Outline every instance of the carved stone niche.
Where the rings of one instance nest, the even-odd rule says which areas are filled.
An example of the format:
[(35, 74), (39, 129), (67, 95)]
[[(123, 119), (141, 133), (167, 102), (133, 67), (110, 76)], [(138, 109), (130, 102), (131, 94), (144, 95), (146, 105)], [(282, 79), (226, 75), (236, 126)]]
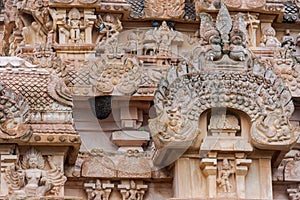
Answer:
[(203, 113), (200, 117), (200, 128), (202, 133), (203, 142), (200, 148), (200, 153), (206, 154), (207, 151), (215, 150), (222, 151), (244, 151), (251, 152), (253, 149), (251, 145), (248, 141), (250, 130), (251, 123), (249, 117), (245, 113), (227, 108), (213, 108)]
[(245, 190), (246, 192), (246, 177), (248, 173), (248, 170), (252, 162), (252, 159), (245, 159), (243, 153), (229, 154), (219, 155), (215, 153), (214, 156), (212, 154), (210, 158), (205, 158), (201, 159), (200, 166), (201, 170), (204, 175), (204, 179), (206, 182), (206, 196), (210, 198), (246, 198)]

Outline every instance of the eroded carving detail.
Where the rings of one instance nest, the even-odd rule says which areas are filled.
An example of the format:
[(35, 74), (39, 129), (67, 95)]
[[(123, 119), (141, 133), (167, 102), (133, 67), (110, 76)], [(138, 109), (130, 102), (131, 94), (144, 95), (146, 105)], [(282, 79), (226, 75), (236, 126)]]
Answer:
[(86, 191), (88, 195), (88, 200), (108, 200), (109, 198), (113, 188), (114, 188), (114, 184), (110, 184), (109, 181), (101, 181), (99, 178), (98, 180), (97, 178), (96, 183), (85, 183), (84, 186)]
[(300, 179), (300, 154), (299, 152), (295, 154), (293, 160), (287, 161), (287, 162), (284, 169), (284, 180), (287, 181), (299, 181)]
[(134, 180), (130, 180), (130, 183), (125, 183), (118, 185), (118, 189), (119, 189), (123, 199), (126, 200), (142, 200), (144, 199), (144, 195), (148, 188), (148, 186), (143, 184), (137, 184)]
[(169, 0), (165, 1), (153, 0), (147, 0), (144, 2), (145, 10), (144, 8), (145, 16), (151, 18), (159, 16), (161, 18), (166, 19), (176, 17), (183, 17), (183, 16), (185, 12), (184, 8), (185, 6), (185, 1), (183, 0)]

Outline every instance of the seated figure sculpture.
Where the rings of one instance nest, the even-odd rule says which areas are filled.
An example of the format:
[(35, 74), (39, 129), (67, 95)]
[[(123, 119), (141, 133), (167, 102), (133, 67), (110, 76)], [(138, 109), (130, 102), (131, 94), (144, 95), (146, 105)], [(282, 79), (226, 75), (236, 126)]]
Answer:
[(47, 171), (43, 170), (44, 166), (44, 160), (41, 154), (34, 150), (35, 149), (30, 149), (29, 153), (26, 154), (23, 158), (22, 167), (24, 168), (17, 171), (18, 175), (18, 183), (21, 188), (20, 190), (16, 190), (14, 193), (18, 196), (44, 196), (47, 191), (51, 190), (52, 186), (49, 182), (47, 178)]
[(45, 161), (41, 153), (32, 148), (24, 155), (23, 155), (22, 159), (15, 164), (5, 169), (5, 180), (7, 184), (11, 194), (16, 198), (39, 197), (50, 195), (59, 195), (60, 191), (62, 188), (66, 180), (66, 178), (60, 168), (53, 162), (53, 157), (48, 155), (47, 161), (49, 168), (47, 171), (45, 168)]

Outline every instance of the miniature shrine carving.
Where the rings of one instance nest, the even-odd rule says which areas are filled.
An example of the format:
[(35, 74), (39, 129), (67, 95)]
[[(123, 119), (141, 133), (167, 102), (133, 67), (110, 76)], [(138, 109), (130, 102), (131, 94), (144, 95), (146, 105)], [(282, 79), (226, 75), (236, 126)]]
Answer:
[(232, 115), (228, 115), (225, 113), (213, 113), (210, 119), (210, 123), (208, 127), (208, 130), (211, 131), (212, 135), (227, 134), (231, 136), (235, 136), (235, 135), (241, 128), (239, 124), (239, 120), (236, 116)]

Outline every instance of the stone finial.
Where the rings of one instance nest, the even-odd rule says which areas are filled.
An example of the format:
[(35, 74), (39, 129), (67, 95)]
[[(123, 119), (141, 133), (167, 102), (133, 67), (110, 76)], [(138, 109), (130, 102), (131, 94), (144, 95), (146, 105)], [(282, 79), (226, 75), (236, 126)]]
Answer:
[(231, 28), (232, 30), (232, 20), (228, 10), (224, 3), (221, 4), (221, 9), (219, 11), (218, 16), (217, 14), (216, 26), (221, 35), (222, 39), (224, 43), (228, 43), (229, 42), (229, 38), (228, 33), (229, 35)]
[(214, 25), (212, 16), (206, 13), (201, 13), (200, 16), (201, 20), (200, 27), (200, 36), (204, 41), (205, 43), (209, 43), (211, 37), (215, 35), (219, 35), (219, 33), (218, 31)]

